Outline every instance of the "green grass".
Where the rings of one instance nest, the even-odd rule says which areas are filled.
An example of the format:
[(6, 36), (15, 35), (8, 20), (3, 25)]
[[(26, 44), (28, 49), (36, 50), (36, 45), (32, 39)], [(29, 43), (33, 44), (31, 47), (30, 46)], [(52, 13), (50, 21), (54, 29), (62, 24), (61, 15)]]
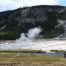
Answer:
[(30, 54), (26, 54), (14, 53), (10, 52), (12, 53), (8, 52), (9, 53), (4, 52), (0, 52), (0, 66), (66, 66), (66, 58), (62, 57), (52, 56), (40, 55)]
[(4, 53), (2, 52), (7, 53), (20, 53), (18, 52), (22, 53), (20, 52), (29, 53), (46, 53), (46, 51), (38, 50), (32, 50), (26, 49), (24, 50), (0, 50), (0, 53)]
[(0, 53), (0, 63), (3, 62), (15, 62), (13, 63), (18, 62), (31, 62), (29, 63), (34, 62), (60, 62), (64, 60), (60, 60), (63, 59), (65, 60), (63, 61), (66, 62), (66, 59), (62, 57), (51, 56), (41, 55), (28, 54), (23, 54), (11, 53)]
[(38, 55), (39, 56), (33, 55), (28, 55), (30, 54), (27, 55), (23, 54), (25, 55), (20, 54), (19, 56), (14, 58), (15, 59), (10, 61), (15, 62), (59, 62), (61, 58), (62, 57), (56, 57), (44, 56), (46, 55), (42, 56)]
[(51, 50), (51, 52), (66, 52), (63, 50)]

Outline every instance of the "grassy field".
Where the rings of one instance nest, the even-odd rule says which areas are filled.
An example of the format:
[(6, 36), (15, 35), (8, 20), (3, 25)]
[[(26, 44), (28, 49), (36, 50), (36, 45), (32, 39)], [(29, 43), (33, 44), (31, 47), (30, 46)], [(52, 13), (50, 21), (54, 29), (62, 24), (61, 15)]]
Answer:
[(0, 66), (66, 66), (66, 58), (62, 57), (50, 56), (41, 55), (27, 54), (16, 53), (12, 53), (0, 52)]

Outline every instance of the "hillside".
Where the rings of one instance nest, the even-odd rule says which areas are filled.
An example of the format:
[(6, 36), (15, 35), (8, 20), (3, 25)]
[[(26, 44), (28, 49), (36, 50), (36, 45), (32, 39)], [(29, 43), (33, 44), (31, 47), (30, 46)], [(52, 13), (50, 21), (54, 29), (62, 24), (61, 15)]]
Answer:
[[(43, 5), (38, 5), (40, 6), (27, 7), (23, 8), (19, 8), (15, 10), (6, 11), (2, 12), (0, 12), (0, 40), (14, 40), (18, 38), (19, 38), (21, 33), (25, 33), (26, 34), (30, 28), (39, 27), (43, 28), (42, 29), (42, 33), (41, 31), (39, 38), (45, 38), (45, 39), (58, 37), (58, 35), (59, 37), (62, 33), (64, 38), (65, 34), (66, 30), (65, 32), (65, 26), (66, 14), (66, 10), (65, 10), (61, 13), (57, 13), (66, 7), (62, 6), (58, 6), (58, 5), (53, 6)], [(63, 25), (58, 26), (60, 23)], [(61, 22), (59, 22), (60, 20)]]

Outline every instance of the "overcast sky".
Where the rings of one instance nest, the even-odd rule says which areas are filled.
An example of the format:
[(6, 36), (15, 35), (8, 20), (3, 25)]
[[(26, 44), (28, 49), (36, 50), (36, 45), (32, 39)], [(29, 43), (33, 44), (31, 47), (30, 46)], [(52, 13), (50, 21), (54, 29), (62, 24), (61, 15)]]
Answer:
[(0, 0), (0, 11), (10, 10), (15, 9), (21, 7), (33, 6), (38, 5), (61, 5), (66, 6), (66, 0)]

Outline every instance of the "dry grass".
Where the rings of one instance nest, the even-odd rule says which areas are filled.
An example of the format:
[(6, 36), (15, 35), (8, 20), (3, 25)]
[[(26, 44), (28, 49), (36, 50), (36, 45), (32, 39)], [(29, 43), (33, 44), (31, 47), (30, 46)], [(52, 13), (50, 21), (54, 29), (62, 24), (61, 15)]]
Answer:
[(56, 57), (52, 56), (54, 57), (48, 56), (47, 56), (43, 55), (45, 56), (41, 55), (28, 54), (24, 54), (10, 53), (0, 53), (0, 66), (66, 66), (66, 58), (60, 57), (59, 57), (54, 56)]
[(42, 62), (44, 63), (40, 62), (36, 62), (28, 63), (23, 62), (21, 63), (0, 63), (0, 66), (66, 66), (66, 63), (62, 62)]

